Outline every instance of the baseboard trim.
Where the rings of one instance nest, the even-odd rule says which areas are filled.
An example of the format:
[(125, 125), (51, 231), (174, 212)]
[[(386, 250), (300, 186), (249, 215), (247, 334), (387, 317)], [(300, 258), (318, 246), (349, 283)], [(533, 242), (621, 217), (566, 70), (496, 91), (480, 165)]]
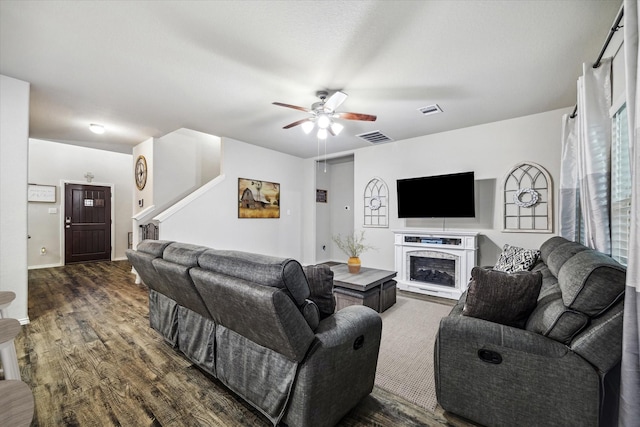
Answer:
[(54, 264), (46, 264), (40, 265), (28, 266), (28, 270), (40, 269), (47, 268), (60, 267), (64, 265), (60, 263), (56, 263)]

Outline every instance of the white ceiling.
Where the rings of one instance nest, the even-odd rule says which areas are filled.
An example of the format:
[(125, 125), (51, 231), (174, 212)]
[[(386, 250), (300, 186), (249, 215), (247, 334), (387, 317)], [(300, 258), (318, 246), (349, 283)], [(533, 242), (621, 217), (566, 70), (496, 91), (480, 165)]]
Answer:
[[(0, 74), (31, 82), (30, 137), (72, 143), (125, 152), (150, 137), (159, 137), (182, 127), (235, 139), (305, 158), (317, 155), (316, 137), (305, 135), (299, 126), (285, 131), (282, 126), (306, 117), (304, 112), (272, 105), (273, 100), (310, 108), (318, 89), (341, 89), (350, 96), (338, 110), (378, 115), (377, 122), (342, 121), (346, 130), (326, 142), (328, 154), (371, 145), (354, 135), (377, 130), (395, 140), (399, 140), (567, 107), (575, 105), (575, 86), (583, 62), (595, 61), (622, 0), (504, 1), (175, 1), (0, 1), (0, 5)], [(437, 102), (443, 109), (443, 114), (423, 116), (417, 109)], [(88, 123), (104, 123), (107, 133), (96, 136), (88, 131)]]

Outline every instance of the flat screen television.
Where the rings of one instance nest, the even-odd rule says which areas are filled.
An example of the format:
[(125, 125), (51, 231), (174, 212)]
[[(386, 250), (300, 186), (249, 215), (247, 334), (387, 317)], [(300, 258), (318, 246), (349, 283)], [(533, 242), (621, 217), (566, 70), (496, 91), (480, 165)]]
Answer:
[(460, 173), (404, 179), (397, 179), (398, 218), (465, 218), (475, 217), (474, 172)]

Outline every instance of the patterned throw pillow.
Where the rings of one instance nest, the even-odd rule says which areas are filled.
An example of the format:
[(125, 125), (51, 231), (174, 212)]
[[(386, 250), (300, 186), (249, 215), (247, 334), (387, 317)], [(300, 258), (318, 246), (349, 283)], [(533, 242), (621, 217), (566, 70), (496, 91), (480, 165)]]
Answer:
[(498, 260), (494, 267), (494, 270), (512, 273), (522, 271), (529, 271), (534, 265), (540, 255), (540, 250), (525, 249), (507, 244), (505, 244)]

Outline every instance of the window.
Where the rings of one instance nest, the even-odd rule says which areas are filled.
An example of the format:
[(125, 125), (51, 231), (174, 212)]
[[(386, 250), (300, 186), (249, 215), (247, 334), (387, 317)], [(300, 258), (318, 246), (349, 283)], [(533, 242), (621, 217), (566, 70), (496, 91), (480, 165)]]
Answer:
[(622, 264), (627, 266), (628, 260), (628, 247), (630, 231), (631, 203), (631, 182), (630, 151), (628, 134), (627, 113), (626, 105), (623, 105), (614, 115), (612, 119), (611, 193), (611, 231), (612, 257)]

